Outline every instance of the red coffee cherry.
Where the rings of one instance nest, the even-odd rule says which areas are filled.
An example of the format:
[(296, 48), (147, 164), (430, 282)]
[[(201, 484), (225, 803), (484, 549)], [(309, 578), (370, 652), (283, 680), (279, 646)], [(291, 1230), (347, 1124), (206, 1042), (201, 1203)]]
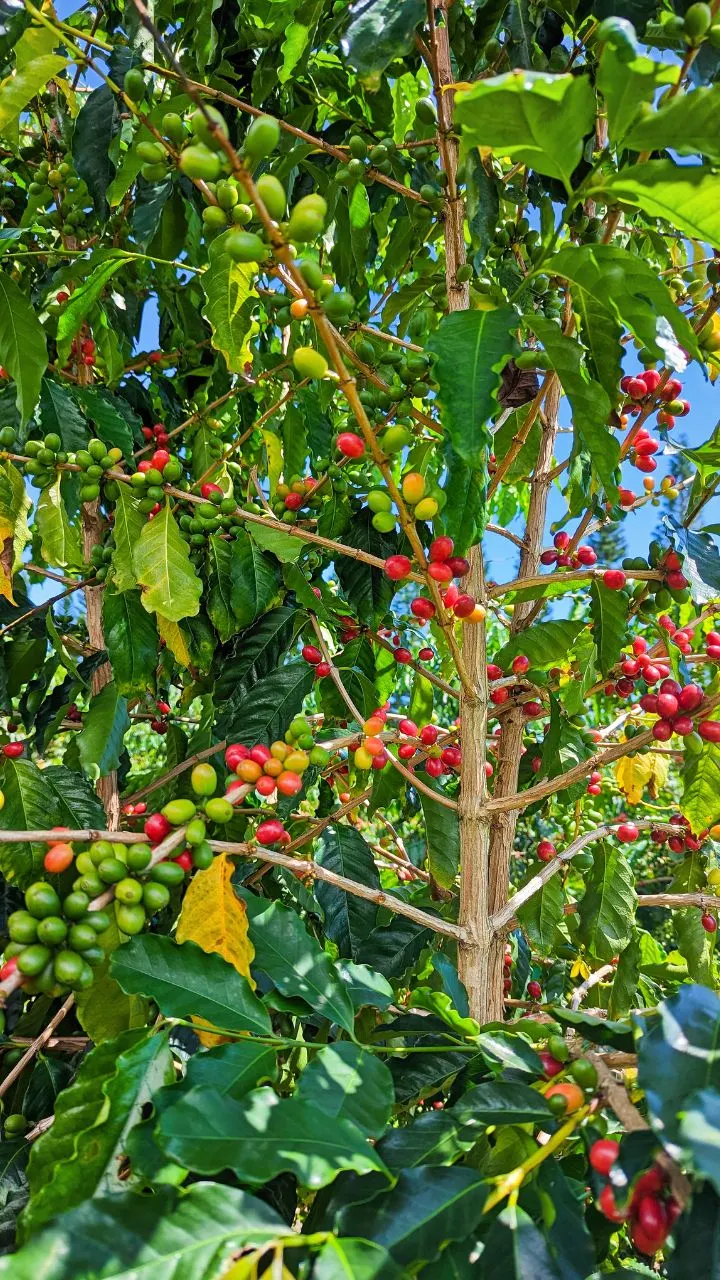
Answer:
[(337, 449), (345, 456), (353, 458), (358, 458), (362, 457), (365, 451), (365, 444), (361, 437), (352, 432), (343, 432), (338, 435), (336, 442)]
[(618, 1157), (620, 1149), (619, 1143), (611, 1139), (601, 1139), (594, 1142), (589, 1152), (589, 1161), (593, 1169), (606, 1177)]

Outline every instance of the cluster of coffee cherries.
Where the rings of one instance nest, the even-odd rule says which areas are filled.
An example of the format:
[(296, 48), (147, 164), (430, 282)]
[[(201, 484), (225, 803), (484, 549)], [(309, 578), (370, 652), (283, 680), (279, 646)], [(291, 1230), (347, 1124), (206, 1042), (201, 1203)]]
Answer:
[[(542, 1092), (551, 1110), (559, 1117), (575, 1112), (595, 1093), (598, 1081), (597, 1071), (593, 1063), (585, 1057), (578, 1057), (571, 1060), (568, 1046), (558, 1022), (548, 1021), (539, 1022), (532, 1018), (523, 1018), (514, 1023), (512, 1028), (524, 1032), (534, 1041), (541, 1063), (545, 1080), (552, 1082), (543, 1087)], [(533, 981), (528, 984), (527, 990), (531, 999), (538, 1000), (541, 995), (540, 983)]]
[[(668, 1176), (659, 1164), (655, 1163), (634, 1181), (626, 1204), (618, 1204), (615, 1189), (611, 1181), (607, 1182), (598, 1196), (598, 1208), (609, 1221), (618, 1224), (628, 1222), (633, 1245), (639, 1252), (653, 1257), (664, 1244), (681, 1211), (681, 1206), (670, 1192)], [(589, 1151), (589, 1161), (592, 1168), (603, 1177), (608, 1178), (620, 1155), (620, 1144), (611, 1138), (602, 1138), (594, 1142)]]
[[(93, 438), (88, 443), (87, 448), (78, 450), (75, 455), (75, 461), (81, 470), (81, 482), (79, 495), (82, 502), (92, 502), (99, 498), (101, 493), (101, 485), (107, 472), (116, 467), (123, 457), (122, 449), (115, 447), (108, 447), (100, 438)], [(107, 496), (115, 498), (117, 494), (116, 482), (105, 480), (105, 489)]]
[[(502, 706), (508, 702), (512, 695), (513, 690), (505, 684), (496, 684), (506, 677), (506, 672), (498, 663), (490, 662), (486, 668), (487, 678), (491, 685), (496, 685), (490, 691), (490, 702), (495, 706)], [(544, 708), (542, 702), (532, 698), (524, 698), (519, 704), (524, 715), (530, 720), (543, 714)], [(530, 661), (526, 654), (517, 654), (512, 660), (510, 666), (510, 673), (520, 680), (530, 669)], [(551, 669), (550, 675), (559, 674), (559, 669)], [(539, 763), (535, 771), (541, 767)]]
[[(402, 493), (404, 501), (411, 507), (415, 518), (424, 521), (432, 521), (446, 501), (446, 497), (435, 485), (429, 485), (427, 479), (418, 472), (409, 472), (402, 478)], [(366, 502), (372, 513), (372, 526), (384, 534), (396, 528), (397, 519), (392, 509), (393, 503), (389, 493), (381, 487), (375, 487), (368, 492)], [(338, 447), (345, 451), (338, 436)], [(353, 433), (343, 433), (348, 436)]]
[[(704, 740), (714, 742), (720, 741), (720, 722), (711, 720), (701, 720), (696, 724), (693, 715), (704, 701), (704, 691), (699, 685), (692, 683), (683, 685), (671, 678), (664, 678), (659, 686), (657, 693), (645, 693), (639, 701), (644, 712), (658, 717), (652, 727), (653, 737), (660, 742), (666, 742), (674, 735), (685, 737), (697, 731)], [(622, 669), (632, 669), (633, 661), (629, 659), (623, 662)]]
[(559, 568), (567, 568), (592, 567), (597, 563), (597, 556), (593, 548), (585, 544), (578, 546), (576, 550), (572, 552), (568, 551), (571, 541), (570, 535), (565, 531), (561, 530), (553, 536), (553, 549), (547, 549), (542, 552), (540, 558), (540, 564), (547, 566), (553, 565)]
[(316, 509), (322, 504), (322, 495), (313, 493), (319, 483), (317, 479), (311, 476), (305, 477), (293, 476), (289, 480), (278, 484), (275, 491), (275, 496), (271, 504), (274, 514), (286, 524), (292, 524), (296, 523), (303, 508)]
[[(99, 939), (112, 923), (107, 911), (90, 909), (91, 896), (86, 889), (76, 887), (62, 899), (49, 881), (37, 881), (26, 889), (24, 909), (13, 912), (7, 920), (8, 941), (4, 951), (5, 960), (0, 972), (2, 982), (17, 972), (26, 991), (58, 995), (70, 990), (84, 990), (92, 984), (94, 977), (93, 971), (106, 957)], [(74, 856), (71, 847), (59, 842), (49, 849), (46, 861), (58, 850), (58, 862), (66, 849), (70, 849), (70, 862)], [(86, 878), (80, 875), (75, 886)]]
[[(192, 506), (191, 513), (181, 513), (178, 522), (180, 527), (186, 535), (193, 555), (200, 554), (207, 542), (208, 537), (219, 532), (234, 534), (242, 520), (235, 498), (230, 494), (226, 495), (216, 483), (206, 482), (201, 485), (200, 495), (203, 501)], [(157, 513), (154, 508), (149, 515), (153, 516)]]
[[(454, 555), (454, 546), (452, 538), (442, 534), (431, 542), (428, 553), (427, 575), (438, 584), (444, 606), (453, 612), (455, 616), (465, 622), (480, 622), (485, 616), (485, 611), (471, 595), (461, 592), (453, 580), (465, 577), (470, 569), (469, 561), (464, 557)], [(384, 565), (384, 572), (393, 582), (404, 582), (412, 573), (412, 563), (406, 555), (398, 554), (387, 558)], [(428, 621), (436, 615), (436, 607), (433, 601), (421, 594), (411, 602), (410, 607), (412, 615), (421, 622)]]
[[(165, 496), (163, 486), (168, 483), (174, 484), (183, 479), (183, 465), (179, 458), (171, 454), (165, 444), (155, 448), (150, 458), (144, 458), (139, 461), (137, 469), (130, 478), (131, 485), (140, 497), (139, 507), (151, 520), (159, 513)], [(163, 429), (161, 436), (167, 436)]]
[[(68, 462), (69, 454), (62, 450), (61, 437), (55, 432), (47, 434), (42, 440), (28, 439), (22, 450), (29, 460), (23, 464), (23, 470), (37, 488), (42, 489), (54, 481), (58, 464)], [(14, 432), (12, 427), (7, 426), (2, 429), (2, 442), (5, 447), (11, 448), (14, 442), (9, 433)], [(103, 444), (103, 455), (107, 451)]]
[[(678, 627), (670, 616), (664, 615), (657, 620), (666, 632), (671, 642), (686, 656), (692, 652), (694, 626)], [(705, 648), (705, 656), (709, 661), (716, 662), (720, 661), (720, 633), (713, 630), (703, 637)]]
[[(624, 376), (619, 385), (627, 398), (624, 413), (635, 416), (647, 410), (649, 398), (652, 397), (662, 403), (657, 419), (659, 425), (669, 429), (673, 429), (677, 417), (687, 416), (691, 407), (688, 400), (680, 398), (682, 383), (676, 378), (668, 378), (661, 388), (662, 376), (656, 369), (650, 368), (639, 374)], [(633, 438), (631, 458), (640, 471), (652, 472), (657, 466), (653, 456), (660, 444), (653, 440), (645, 429), (641, 429)]]
[(44, 209), (51, 203), (55, 203), (56, 213), (52, 215), (61, 234), (66, 237), (77, 237), (81, 226), (85, 223), (93, 206), (86, 183), (76, 172), (72, 155), (68, 152), (62, 156), (42, 160), (35, 170), (34, 177), (28, 186), (28, 194), (35, 210)]

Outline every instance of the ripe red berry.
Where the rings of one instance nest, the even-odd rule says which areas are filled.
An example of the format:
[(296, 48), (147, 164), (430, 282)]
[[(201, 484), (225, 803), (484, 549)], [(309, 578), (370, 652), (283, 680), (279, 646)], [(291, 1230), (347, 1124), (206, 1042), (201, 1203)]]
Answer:
[(493, 681), (502, 678), (504, 674), (503, 669), (496, 664), (491, 663), (487, 665), (486, 671), (488, 680)]
[(452, 538), (444, 535), (434, 539), (429, 548), (428, 557), (431, 562), (440, 562), (445, 561), (453, 554), (454, 546)]
[(639, 377), (629, 377), (625, 390), (628, 396), (632, 399), (637, 401), (645, 397), (647, 393), (647, 387), (645, 381)]
[(676, 735), (683, 736), (687, 736), (694, 732), (694, 722), (690, 716), (686, 715), (679, 715), (673, 721), (673, 731)]
[(412, 758), (416, 751), (415, 745), (411, 743), (401, 743), (398, 749), (398, 754), (400, 758), (404, 760)]
[(401, 665), (409, 665), (412, 661), (412, 653), (406, 648), (401, 646), (393, 649), (393, 655), (396, 662)]
[(161, 362), (163, 358), (162, 352), (158, 351), (154, 351), (149, 354), (148, 358), (148, 362), (152, 364), (156, 364)]
[(532, 1000), (539, 1000), (542, 995), (542, 989), (540, 983), (532, 979), (527, 986), (527, 993)]
[(530, 667), (530, 661), (526, 655), (520, 654), (513, 659), (511, 666), (512, 673), (517, 675), (524, 674)]
[(425, 763), (425, 770), (432, 778), (439, 778), (445, 771), (445, 766), (440, 758), (429, 758)]
[(361, 437), (352, 432), (343, 432), (338, 435), (336, 442), (337, 449), (345, 456), (353, 458), (358, 458), (362, 457), (365, 451), (365, 444)]
[(418, 656), (422, 661), (429, 661), (435, 657), (435, 652), (431, 647), (427, 646), (420, 649)]
[(577, 548), (576, 556), (580, 564), (584, 566), (592, 566), (596, 564), (597, 560), (597, 556), (593, 548), (587, 545), (582, 545)]
[(540, 564), (547, 566), (557, 563), (559, 557), (557, 551), (553, 550), (546, 550), (541, 553), (540, 560)]
[(673, 736), (673, 723), (669, 720), (660, 719), (653, 725), (652, 732), (653, 738), (658, 741), (663, 742), (667, 741)]
[(170, 455), (168, 450), (164, 449), (156, 449), (152, 456), (151, 463), (152, 467), (162, 472), (164, 468), (170, 460)]
[(436, 613), (436, 606), (428, 597), (418, 596), (411, 603), (410, 609), (414, 616), (426, 620), (433, 618)]
[(406, 555), (392, 555), (385, 560), (384, 571), (389, 578), (394, 581), (400, 581), (408, 577), (411, 571), (411, 562)]
[(677, 713), (679, 706), (678, 698), (672, 693), (661, 691), (657, 699), (657, 712), (659, 716), (665, 719), (672, 719)]
[(635, 822), (628, 821), (620, 824), (617, 828), (617, 836), (620, 841), (624, 843), (629, 843), (633, 842), (638, 838), (639, 832)]
[(717, 921), (715, 917), (708, 912), (702, 914), (701, 919), (701, 923), (704, 930), (708, 933), (713, 934), (717, 929)]
[(5, 981), (15, 973), (18, 963), (18, 956), (16, 955), (11, 957), (4, 963), (0, 969), (0, 981)]
[(24, 743), (15, 741), (7, 743), (2, 747), (2, 754), (8, 758), (17, 758), (23, 755), (24, 747)]
[(202, 483), (200, 491), (202, 498), (209, 501), (213, 493), (218, 493), (222, 495), (223, 492), (220, 486), (211, 482), (207, 482), (203, 484)]
[(682, 710), (689, 712), (693, 711), (698, 708), (703, 701), (704, 695), (702, 688), (692, 683), (685, 686), (679, 694), (679, 705)]
[(490, 701), (495, 705), (501, 705), (508, 701), (509, 695), (509, 690), (505, 687), (500, 687), (491, 691), (490, 696)]
[(287, 510), (294, 511), (299, 510), (302, 505), (304, 500), (303, 495), (293, 492), (292, 492), (284, 497), (284, 505)]
[(589, 1161), (593, 1169), (606, 1177), (618, 1157), (620, 1149), (619, 1143), (611, 1139), (598, 1139), (591, 1147), (589, 1153)]
[(446, 765), (455, 768), (459, 767), (461, 763), (461, 750), (457, 747), (451, 746), (443, 749), (441, 754), (441, 758)]
[[(562, 1072), (564, 1064), (546, 1050), (539, 1050), (538, 1055), (542, 1063), (544, 1075), (550, 1079)], [(537, 987), (540, 992), (539, 983), (528, 984), (528, 993), (530, 993), (530, 985)]]
[(541, 840), (537, 847), (537, 855), (538, 859), (544, 862), (550, 861), (556, 854), (556, 849), (553, 843), (548, 840)]
[(277, 819), (270, 819), (260, 824), (257, 829), (256, 834), (256, 839), (261, 845), (266, 846), (276, 843), (281, 839), (284, 833), (284, 827), (282, 822)]
[(543, 711), (543, 707), (541, 702), (532, 700), (524, 703), (522, 707), (522, 712), (526, 717), (531, 718), (539, 716)]
[(433, 562), (428, 565), (427, 571), (429, 576), (434, 580), (440, 582), (450, 582), (453, 577), (453, 572), (450, 566), (447, 562)]
[(560, 531), (554, 535), (553, 542), (555, 548), (559, 551), (565, 551), (569, 545), (571, 540), (569, 534), (565, 531)]
[(398, 727), (400, 732), (406, 736), (417, 737), (418, 733), (418, 727), (415, 722), (406, 718), (400, 721)]
[(162, 813), (154, 813), (147, 818), (144, 824), (144, 832), (150, 842), (154, 844), (158, 843), (164, 839), (172, 829), (171, 825)]
[(61, 289), (56, 295), (56, 301), (59, 303), (64, 303), (68, 301), (70, 297), (69, 293)]
[(454, 578), (463, 578), (470, 572), (470, 563), (465, 557), (455, 556), (450, 556), (446, 561), (447, 566), (451, 569)]
[(439, 735), (439, 730), (435, 725), (429, 724), (423, 726), (420, 731), (419, 736), (421, 743), (426, 746), (431, 746), (435, 744)]
[(189, 872), (193, 867), (192, 857), (188, 850), (183, 850), (185, 851), (170, 860), (182, 867), (184, 871)]
[(625, 586), (626, 580), (626, 575), (621, 569), (609, 569), (604, 572), (603, 577), (604, 585), (611, 590), (620, 590)]
[(454, 610), (456, 617), (461, 618), (469, 617), (473, 612), (476, 606), (476, 602), (474, 598), (467, 594), (460, 594), (454, 606)]
[(315, 673), (316, 677), (322, 679), (330, 675), (331, 667), (329, 663), (322, 661), (315, 668)]
[(701, 737), (706, 741), (715, 743), (720, 742), (720, 721), (715, 721), (707, 720), (701, 722), (698, 726), (698, 731)]
[(652, 394), (657, 388), (661, 380), (661, 375), (656, 369), (646, 369), (642, 376), (642, 379), (646, 386), (648, 393)]
[(310, 644), (305, 644), (301, 651), (303, 659), (309, 664), (315, 666), (319, 665), (322, 661), (322, 653), (318, 648)]
[(656, 684), (661, 678), (662, 674), (660, 668), (653, 664), (647, 664), (643, 670), (643, 678), (648, 685)]
[(612, 1186), (608, 1183), (602, 1190), (598, 1199), (598, 1206), (603, 1214), (610, 1222), (621, 1223), (625, 1221), (629, 1215), (628, 1210), (621, 1210), (617, 1207)]
[(676, 399), (682, 390), (682, 383), (676, 378), (669, 378), (662, 390), (661, 395), (662, 400), (666, 402), (672, 400)]

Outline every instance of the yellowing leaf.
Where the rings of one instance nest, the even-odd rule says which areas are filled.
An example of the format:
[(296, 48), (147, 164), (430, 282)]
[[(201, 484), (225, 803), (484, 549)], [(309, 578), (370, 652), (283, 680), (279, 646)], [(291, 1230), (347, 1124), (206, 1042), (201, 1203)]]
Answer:
[(570, 977), (573, 979), (580, 976), (584, 981), (590, 976), (591, 970), (585, 961), (579, 956), (573, 963), (570, 973)]
[[(255, 952), (248, 935), (248, 922), (245, 904), (235, 894), (231, 881), (234, 868), (226, 853), (219, 853), (210, 867), (197, 873), (191, 881), (184, 899), (176, 934), (178, 942), (192, 941), (208, 953), (217, 952), (255, 987), (249, 970)], [(199, 1032), (200, 1041), (207, 1046), (223, 1043), (225, 1038), (207, 1031)], [(193, 1018), (194, 1023), (202, 1020)]]
[(666, 783), (669, 771), (669, 759), (651, 752), (646, 755), (638, 755), (634, 757), (624, 757), (615, 765), (615, 775), (618, 785), (630, 804), (636, 804), (640, 802), (643, 792), (647, 788), (651, 797), (655, 798)]
[(169, 620), (160, 614), (156, 615), (159, 635), (180, 665), (186, 669), (190, 664), (190, 652), (184, 635), (178, 624)]

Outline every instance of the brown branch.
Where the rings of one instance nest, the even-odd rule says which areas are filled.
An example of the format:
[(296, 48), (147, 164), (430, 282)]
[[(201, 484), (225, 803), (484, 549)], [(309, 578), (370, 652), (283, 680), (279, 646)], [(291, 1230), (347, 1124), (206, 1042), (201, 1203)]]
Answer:
[(50, 1039), (57, 1026), (61, 1023), (74, 1004), (75, 996), (70, 993), (45, 1028), (33, 1041), (20, 1059), (11, 1069), (0, 1084), (0, 1098), (5, 1095), (36, 1055)]

